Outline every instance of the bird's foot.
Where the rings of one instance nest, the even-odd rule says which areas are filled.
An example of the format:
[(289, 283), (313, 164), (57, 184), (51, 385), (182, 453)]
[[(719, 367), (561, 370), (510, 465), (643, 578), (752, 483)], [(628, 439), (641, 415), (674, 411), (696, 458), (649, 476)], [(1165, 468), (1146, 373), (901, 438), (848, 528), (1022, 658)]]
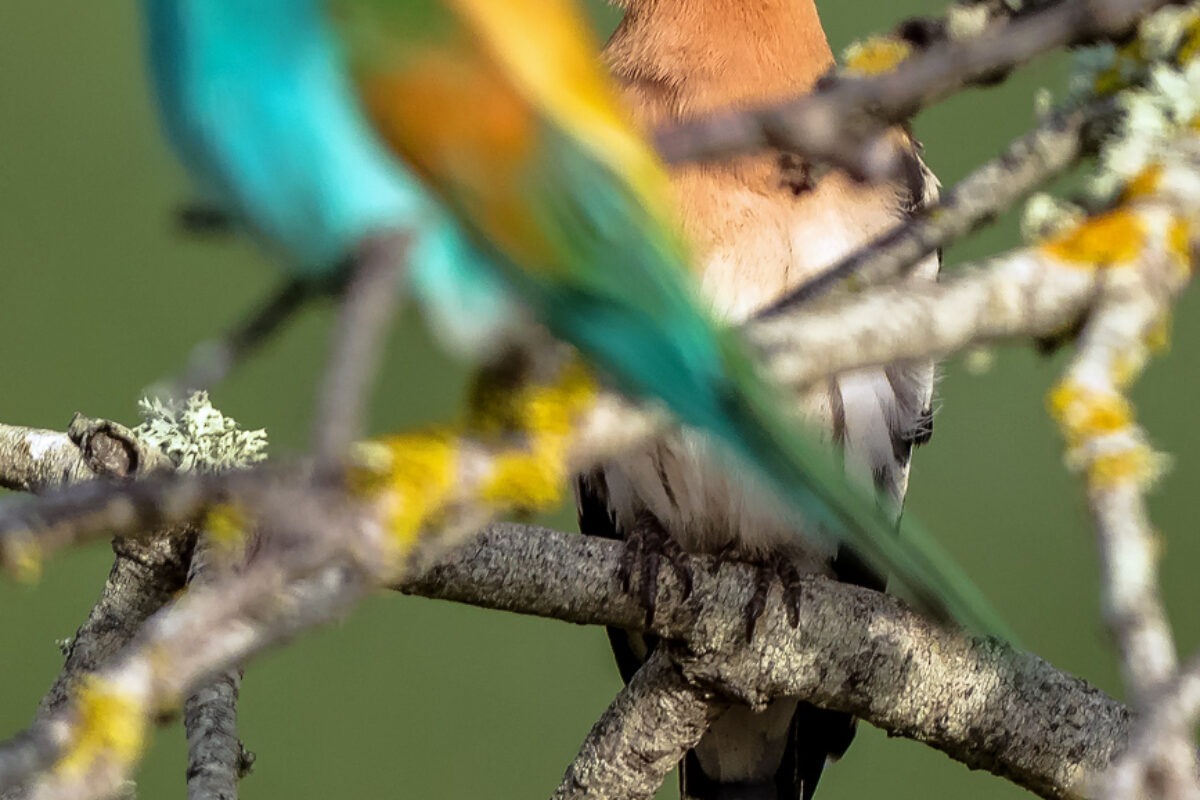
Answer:
[(782, 587), (784, 603), (790, 625), (794, 628), (798, 627), (802, 594), (802, 580), (793, 560), (785, 554), (774, 554), (767, 562), (758, 566), (754, 592), (745, 608), (746, 640), (752, 642), (757, 622), (765, 611), (767, 598), (774, 578), (778, 577)]
[(635, 575), (641, 603), (646, 613), (647, 628), (653, 622), (657, 599), (659, 570), (662, 561), (669, 563), (676, 573), (682, 585), (683, 597), (688, 597), (692, 591), (693, 581), (691, 566), (684, 552), (656, 518), (648, 514), (642, 514), (626, 538), (626, 546), (619, 565), (618, 576), (624, 591), (631, 594), (635, 591), (634, 585)]

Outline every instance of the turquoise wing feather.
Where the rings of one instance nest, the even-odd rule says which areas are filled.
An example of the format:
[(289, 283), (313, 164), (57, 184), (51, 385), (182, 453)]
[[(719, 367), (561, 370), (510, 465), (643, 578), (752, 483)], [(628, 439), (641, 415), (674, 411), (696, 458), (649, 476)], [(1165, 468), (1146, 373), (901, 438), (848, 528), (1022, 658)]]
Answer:
[(296, 277), (319, 278), (332, 274), (353, 257), (361, 240), (377, 232), (402, 229), (409, 233), (406, 253), (411, 281), (423, 306), (435, 319), (435, 328), (472, 344), (515, 315), (515, 307), (490, 265), (481, 258), (452, 219), (379, 142), (362, 115), (321, 0), (255, 0), (252, 12), (242, 0), (142, 0), (150, 73), (164, 131), (204, 197), (234, 216)]

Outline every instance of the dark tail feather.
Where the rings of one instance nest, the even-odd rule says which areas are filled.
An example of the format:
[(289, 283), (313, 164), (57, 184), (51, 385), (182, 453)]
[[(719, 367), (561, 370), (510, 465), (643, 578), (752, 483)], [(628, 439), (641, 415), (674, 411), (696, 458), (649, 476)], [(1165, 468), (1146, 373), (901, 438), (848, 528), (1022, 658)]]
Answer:
[(811, 800), (827, 761), (839, 759), (846, 752), (856, 733), (856, 721), (852, 715), (820, 708), (807, 703), (800, 703), (793, 717), (785, 759), (776, 778), (781, 800)]

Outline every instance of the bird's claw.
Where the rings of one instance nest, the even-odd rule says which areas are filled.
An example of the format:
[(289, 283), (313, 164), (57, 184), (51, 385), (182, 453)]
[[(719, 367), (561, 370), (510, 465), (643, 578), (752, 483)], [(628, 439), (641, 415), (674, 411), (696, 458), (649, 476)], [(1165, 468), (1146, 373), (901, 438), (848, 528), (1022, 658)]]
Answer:
[(779, 578), (782, 588), (784, 605), (792, 628), (798, 628), (802, 598), (802, 580), (793, 560), (783, 554), (777, 554), (758, 568), (755, 583), (755, 590), (745, 608), (746, 634), (747, 643), (752, 641), (758, 621), (764, 612), (771, 585), (775, 577)]
[(670, 564), (680, 581), (684, 599), (691, 595), (693, 584), (692, 568), (684, 552), (656, 518), (648, 514), (642, 514), (626, 538), (626, 547), (620, 561), (618, 578), (624, 591), (631, 594), (635, 591), (635, 573), (641, 603), (646, 613), (647, 628), (653, 622), (657, 601), (659, 569), (663, 560)]

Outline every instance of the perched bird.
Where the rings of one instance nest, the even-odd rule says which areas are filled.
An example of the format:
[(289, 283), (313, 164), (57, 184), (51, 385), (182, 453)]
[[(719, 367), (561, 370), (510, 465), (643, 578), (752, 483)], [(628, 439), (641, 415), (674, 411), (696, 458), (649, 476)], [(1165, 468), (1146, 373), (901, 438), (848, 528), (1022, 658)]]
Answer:
[[(723, 319), (740, 322), (932, 200), (938, 184), (924, 168), (914, 170), (912, 185), (858, 185), (837, 171), (814, 183), (800, 158), (766, 154), (725, 163), (679, 167), (672, 176), (676, 208), (694, 253), (693, 267), (710, 305)], [(709, 448), (694, 435), (667, 436), (578, 480), (581, 531), (636, 541), (644, 587), (654, 582), (658, 558), (678, 550), (730, 556), (764, 566), (752, 614), (759, 610), (773, 572), (783, 578), (785, 597), (795, 603), (795, 577), (812, 572), (882, 589), (878, 559), (863, 559), (853, 546), (839, 548), (759, 497), (756, 489), (712, 461)], [(715, 111), (786, 100), (809, 91), (834, 62), (813, 0), (624, 0), (625, 16), (607, 46), (606, 57), (634, 117), (648, 130)], [(854, 734), (851, 716), (780, 699), (760, 714), (735, 705), (720, 718), (681, 765), (681, 795), (698, 800), (791, 800), (811, 797), (827, 760), (841, 756)], [(844, 455), (847, 472), (873, 482), (884, 497), (888, 516), (897, 518), (906, 491), (912, 447), (931, 435), (932, 363), (865, 370), (840, 376), (795, 401), (808, 417)], [(649, 649), (642, 637), (613, 629), (609, 634), (624, 678), (628, 680)], [(933, 255), (916, 267), (912, 280), (933, 280), (940, 260)]]
[(240, 0), (141, 0), (149, 70), (160, 118), (168, 139), (193, 178), (207, 219), (211, 208), (257, 238), (289, 276), (321, 284), (333, 283), (374, 245), (395, 246), (424, 308), (435, 317), (437, 328), (468, 349), (485, 342), (513, 311), (488, 268), (450, 217), (380, 143), (361, 113), (324, 0), (256, 0), (252, 14)]
[[(775, 390), (758, 377), (738, 338), (699, 307), (687, 281), (688, 252), (676, 232), (667, 176), (623, 112), (577, 8), (568, 0), (342, 0), (336, 4), (365, 106), (381, 134), (459, 217), (498, 266), (509, 290), (554, 334), (575, 346), (624, 392), (662, 401), (685, 423), (710, 435), (761, 475), (763, 485), (790, 504), (763, 535), (798, 542), (795, 514), (805, 521), (808, 531), (851, 544), (869, 565), (889, 572), (923, 602), (979, 628), (994, 628), (999, 624), (972, 585), (927, 537), (896, 537), (894, 519), (852, 478), (828, 448), (802, 435)], [(920, 434), (898, 418), (907, 411), (884, 373), (846, 377), (842, 386), (862, 385), (862, 393), (842, 393), (843, 438), (863, 439), (862, 457), (896, 474), (887, 478), (901, 490), (909, 440)], [(900, 191), (888, 189), (880, 198), (835, 181), (819, 197), (848, 204), (811, 223), (808, 234), (835, 237), (824, 258), (860, 239), (866, 226), (882, 227), (899, 214)], [(707, 281), (723, 280), (731, 292), (743, 292), (738, 241), (728, 243), (720, 255), (700, 241), (707, 262), (726, 264)], [(744, 311), (781, 289), (787, 277), (774, 276), (728, 305)], [(637, 472), (627, 483), (630, 509), (650, 484)], [(658, 480), (661, 515), (669, 521), (670, 485)], [(828, 48), (811, 33), (802, 43), (828, 61)], [(799, 224), (786, 232), (799, 252), (805, 246), (805, 230)], [(678, 14), (711, 20), (691, 3), (679, 3)], [(927, 385), (912, 402), (915, 419), (927, 405)], [(727, 201), (703, 187), (713, 215)], [(776, 254), (763, 272), (785, 273)], [(755, 209), (732, 210), (752, 225)], [(717, 529), (730, 529), (714, 511)], [(709, 510), (687, 497), (701, 515)], [(754, 516), (749, 502), (738, 511)], [(733, 5), (757, 9), (757, 1)]]

